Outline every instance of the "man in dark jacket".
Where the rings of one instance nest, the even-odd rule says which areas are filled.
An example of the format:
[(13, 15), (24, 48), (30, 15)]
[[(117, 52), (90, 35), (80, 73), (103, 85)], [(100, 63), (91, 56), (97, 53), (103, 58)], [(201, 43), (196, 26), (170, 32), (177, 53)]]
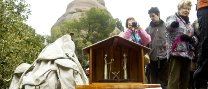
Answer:
[(152, 40), (151, 41), (148, 45), (151, 49), (149, 55), (151, 60), (149, 65), (148, 66), (150, 74), (149, 79), (150, 79), (149, 82), (150, 83), (156, 84), (157, 83), (161, 84), (162, 89), (166, 89), (167, 83), (168, 76), (167, 78), (168, 72), (167, 56), (166, 47), (166, 40), (167, 36), (166, 31), (166, 27), (164, 21), (160, 19), (160, 12), (158, 8), (156, 7), (152, 7), (148, 12), (149, 15), (151, 20), (149, 27), (146, 28), (146, 32), (149, 34), (150, 34)]
[(207, 52), (208, 48), (208, 0), (197, 0), (197, 15), (199, 26), (199, 32), (200, 30), (199, 39), (199, 54), (198, 63), (199, 67), (198, 68), (195, 72), (194, 74), (194, 78), (196, 83), (196, 89), (207, 89), (208, 75), (207, 77), (208, 73), (208, 50)]

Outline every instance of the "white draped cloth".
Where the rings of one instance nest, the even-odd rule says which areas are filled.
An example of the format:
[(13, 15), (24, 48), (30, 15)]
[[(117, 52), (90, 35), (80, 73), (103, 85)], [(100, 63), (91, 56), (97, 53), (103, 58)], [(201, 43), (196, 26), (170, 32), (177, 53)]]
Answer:
[(10, 88), (8, 89), (18, 89), (23, 87), (26, 89), (33, 89), (37, 88), (44, 89), (75, 89), (75, 86), (78, 85), (85, 85), (89, 84), (88, 79), (75, 53), (75, 45), (73, 41), (71, 40), (71, 36), (67, 34), (57, 39), (54, 43), (50, 44), (44, 48), (37, 58), (31, 65), (22, 75), (17, 84), (18, 87), (15, 88), (10, 86)]

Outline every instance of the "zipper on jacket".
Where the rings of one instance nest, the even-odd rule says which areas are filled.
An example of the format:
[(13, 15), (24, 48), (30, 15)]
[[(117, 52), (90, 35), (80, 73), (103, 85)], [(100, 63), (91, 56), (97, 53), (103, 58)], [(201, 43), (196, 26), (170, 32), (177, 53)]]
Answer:
[[(158, 70), (160, 67), (160, 61), (158, 55), (158, 45), (156, 48), (157, 56), (156, 54), (157, 60)], [(156, 35), (157, 37), (156, 38), (157, 44), (158, 42), (158, 27), (157, 29), (156, 32), (157, 30)]]

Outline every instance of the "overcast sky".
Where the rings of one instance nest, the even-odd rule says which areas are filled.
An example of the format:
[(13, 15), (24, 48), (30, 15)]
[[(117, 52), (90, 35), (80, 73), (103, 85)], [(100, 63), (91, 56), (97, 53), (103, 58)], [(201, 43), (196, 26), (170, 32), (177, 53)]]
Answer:
[[(173, 14), (176, 12), (177, 12), (177, 5), (180, 0), (105, 0), (105, 5), (107, 9), (112, 15), (115, 18), (119, 18), (122, 22), (124, 25), (126, 18), (130, 17), (134, 17), (144, 30), (149, 24), (150, 20), (148, 13), (148, 10), (152, 7), (158, 7), (160, 11), (161, 17), (165, 22), (166, 17)], [(35, 29), (36, 29), (36, 33), (43, 35), (50, 35), (50, 32), (51, 28), (53, 25), (58, 19), (60, 17), (65, 13), (67, 6), (72, 0), (26, 0), (28, 4), (30, 4), (31, 15), (30, 15), (28, 20), (27, 23)], [(195, 19), (196, 21), (196, 16), (195, 5), (197, 0), (191, 0), (193, 1), (193, 5), (189, 16), (190, 18), (191, 24)]]

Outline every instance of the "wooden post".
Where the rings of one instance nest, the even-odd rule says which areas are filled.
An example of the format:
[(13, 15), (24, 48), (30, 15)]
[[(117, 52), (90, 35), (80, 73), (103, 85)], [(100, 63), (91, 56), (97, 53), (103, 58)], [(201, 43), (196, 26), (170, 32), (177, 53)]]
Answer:
[(89, 84), (92, 84), (93, 77), (92, 76), (92, 70), (93, 72), (92, 66), (93, 68), (92, 61), (92, 48), (90, 48), (90, 80)]
[(142, 71), (141, 69), (142, 74), (141, 72), (143, 82), (144, 84), (145, 78), (144, 65), (144, 57), (145, 53), (144, 55), (144, 50), (145, 49), (141, 48), (141, 56), (142, 54), (141, 59), (141, 63), (142, 61), (141, 65), (142, 69), (141, 67)]

